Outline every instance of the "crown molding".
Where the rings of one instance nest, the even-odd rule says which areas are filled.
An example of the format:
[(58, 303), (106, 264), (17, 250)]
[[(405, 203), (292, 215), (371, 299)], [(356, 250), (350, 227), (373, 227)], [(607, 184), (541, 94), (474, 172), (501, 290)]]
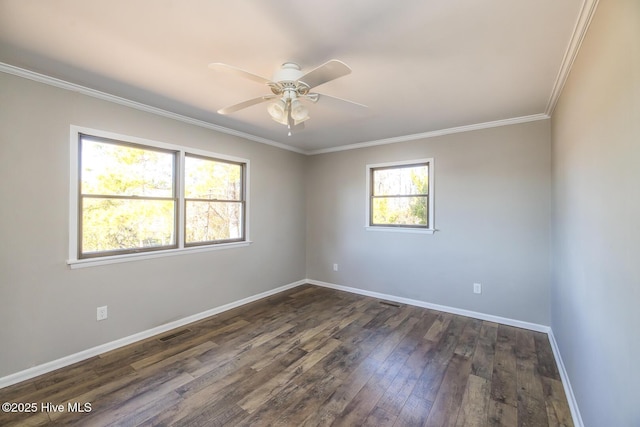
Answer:
[(302, 154), (307, 154), (307, 151), (258, 136), (224, 127), (155, 107), (76, 84), (35, 72), (0, 62), (0, 72), (14, 75), (38, 82), (103, 100), (179, 121), (260, 143), (269, 145), (286, 150), (296, 152)]
[(537, 114), (475, 124), (449, 128), (422, 133), (408, 135), (377, 140), (352, 144), (324, 149), (309, 151), (308, 154), (312, 155), (328, 153), (383, 145), (412, 141), (440, 136), (471, 131), (504, 126), (541, 120), (550, 119), (549, 115), (543, 113)]
[(555, 108), (579, 51), (583, 40), (586, 34), (598, 4), (598, 0), (584, 0), (579, 14), (568, 46), (562, 61), (561, 66), (555, 81), (545, 112), (545, 115), (552, 116)]

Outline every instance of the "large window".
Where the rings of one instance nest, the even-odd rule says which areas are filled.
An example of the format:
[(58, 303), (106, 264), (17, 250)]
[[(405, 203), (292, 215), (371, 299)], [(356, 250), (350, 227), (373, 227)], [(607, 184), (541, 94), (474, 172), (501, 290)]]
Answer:
[(368, 198), (367, 205), (367, 226), (371, 229), (379, 229), (401, 231), (419, 231), (430, 232), (434, 231), (433, 222), (433, 159), (423, 159), (404, 162), (387, 163), (367, 166)]
[(70, 242), (70, 264), (95, 259), (110, 259), (150, 253), (161, 253), (210, 246), (220, 246), (247, 241), (246, 230), (247, 161), (155, 142), (107, 134), (99, 131), (87, 132), (72, 129), (72, 162), (76, 168), (72, 175), (72, 230)]

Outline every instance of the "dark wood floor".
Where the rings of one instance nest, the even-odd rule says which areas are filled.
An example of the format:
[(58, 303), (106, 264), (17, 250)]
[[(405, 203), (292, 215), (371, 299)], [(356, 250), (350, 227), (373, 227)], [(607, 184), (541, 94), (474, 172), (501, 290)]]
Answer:
[[(0, 425), (86, 425), (267, 426), (365, 425), (378, 426), (572, 426), (572, 420), (554, 358), (546, 334), (539, 333), (460, 316), (414, 307), (312, 286), (303, 286), (204, 320), (171, 332), (113, 351), (17, 385), (0, 389), (0, 402), (36, 403), (35, 414), (0, 413)], [(90, 403), (90, 412), (69, 412), (69, 406), (87, 409), (83, 404)], [(63, 405), (65, 412), (54, 412), (55, 405)]]

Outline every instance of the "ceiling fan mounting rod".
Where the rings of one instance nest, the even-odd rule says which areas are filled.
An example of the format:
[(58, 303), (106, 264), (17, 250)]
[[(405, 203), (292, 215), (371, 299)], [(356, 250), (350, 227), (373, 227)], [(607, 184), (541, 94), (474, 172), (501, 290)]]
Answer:
[(282, 99), (286, 101), (289, 101), (298, 97), (297, 96), (295, 89), (291, 88), (285, 88), (282, 95)]

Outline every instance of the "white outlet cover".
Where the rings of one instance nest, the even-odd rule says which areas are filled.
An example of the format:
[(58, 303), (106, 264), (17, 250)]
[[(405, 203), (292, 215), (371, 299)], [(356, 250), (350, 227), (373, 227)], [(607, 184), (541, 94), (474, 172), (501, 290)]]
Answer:
[(482, 285), (479, 283), (474, 283), (473, 286), (473, 292), (477, 294), (480, 294), (482, 291)]
[(98, 321), (107, 319), (108, 315), (107, 308), (107, 306), (97, 307), (97, 319)]

